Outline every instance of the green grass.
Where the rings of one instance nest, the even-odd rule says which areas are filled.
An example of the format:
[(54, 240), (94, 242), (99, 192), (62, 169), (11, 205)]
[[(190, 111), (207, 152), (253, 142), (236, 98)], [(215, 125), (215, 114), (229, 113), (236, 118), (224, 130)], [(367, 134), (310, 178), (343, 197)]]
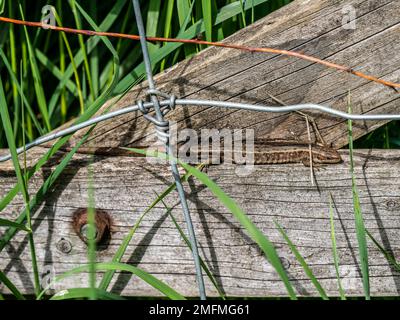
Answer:
[[(17, 179), (17, 182), (20, 187), (27, 210), (26, 211), (26, 223), (28, 231), (29, 246), (31, 254), (33, 273), (34, 277), (34, 281), (35, 293), (39, 294), (41, 288), (40, 287), (39, 273), (37, 263), (34, 241), (32, 229), (31, 218), (29, 207), (30, 198), (28, 192), (27, 182), (26, 175), (22, 172), (18, 158), (11, 121), (9, 115), (7, 105), (3, 88), (3, 83), (0, 78), (0, 105), (4, 106), (0, 109), (0, 113), (5, 134), (7, 139), (8, 145), (10, 151), (12, 156), (12, 160)], [(11, 227), (17, 229), (17, 227)]]
[[(183, 296), (160, 280), (141, 269), (131, 265), (121, 263), (113, 262), (109, 262), (107, 263), (95, 263), (94, 266), (96, 270), (103, 271), (123, 271), (131, 273), (137, 276), (141, 279), (146, 282), (167, 297), (173, 300), (186, 300)], [(89, 264), (87, 265), (83, 265), (73, 269), (63, 274), (58, 276), (42, 291), (38, 297), (40, 299), (45, 293), (49, 287), (60, 281), (64, 279), (83, 272), (89, 272), (94, 267)], [(92, 288), (88, 288), (91, 289), (87, 291), (87, 298), (92, 298), (93, 290)], [(59, 297), (60, 293), (55, 295), (55, 297)], [(96, 289), (95, 291), (97, 295), (97, 291), (101, 289)]]
[(88, 201), (87, 220), (88, 224), (87, 237), (88, 241), (87, 254), (89, 266), (89, 292), (88, 290), (90, 300), (97, 300), (96, 281), (96, 234), (95, 211), (96, 205), (95, 203), (94, 186), (93, 187), (94, 180), (92, 168), (92, 164), (89, 164), (88, 173), (89, 177), (88, 196)]
[[(365, 299), (369, 300), (370, 298), (369, 272), (368, 255), (368, 251), (366, 239), (366, 232), (364, 224), (363, 216), (361, 210), (359, 198), (359, 194), (357, 189), (355, 173), (354, 172), (353, 149), (352, 120), (348, 120), (348, 130), (350, 161), (350, 170), (352, 182), (352, 186), (353, 206), (355, 221), (356, 231), (361, 269)], [(348, 111), (351, 115), (352, 112), (351, 97), (349, 92)]]
[[(205, 261), (200, 257), (200, 262), (202, 270), (203, 269), (207, 276), (214, 286), (218, 293), (220, 298), (223, 300), (226, 300), (226, 296), (218, 284), (216, 279), (212, 273), (209, 269)], [(179, 225), (172, 213), (172, 208), (169, 208), (162, 199), (161, 200), (167, 211), (170, 217), (173, 222), (175, 227), (178, 231), (181, 237), (184, 241), (189, 250), (192, 251), (192, 247), (190, 241), (183, 230)]]
[(397, 261), (393, 255), (393, 254), (384, 249), (382, 245), (374, 238), (368, 230), (366, 230), (366, 233), (367, 235), (372, 241), (378, 249), (384, 256), (392, 267), (398, 272), (400, 272), (400, 263), (398, 262)]
[[(1, 226), (8, 228), (0, 240), (0, 252), (18, 231), (28, 232), (31, 253), (36, 294), (40, 292), (39, 273), (31, 224), (31, 210), (42, 202), (79, 147), (88, 137), (92, 129), (88, 133), (61, 161), (35, 194), (29, 196), (27, 186), (34, 173), (41, 169), (59, 148), (68, 141), (68, 137), (61, 138), (30, 170), (21, 170), (15, 151), (17, 146), (44, 134), (75, 117), (75, 123), (87, 120), (111, 97), (117, 94), (123, 94), (130, 88), (144, 79), (144, 66), (140, 57), (140, 48), (136, 42), (95, 37), (89, 38), (11, 25), (6, 25), (7, 36), (2, 37), (0, 43), (0, 73), (5, 89), (1, 83), (0, 92), (1, 106), (0, 147), (9, 147), (13, 157), (13, 161), (18, 182), (0, 201), (0, 210), (4, 210), (20, 191), (25, 201), (25, 207), (14, 221), (0, 220)], [(200, 32), (213, 33), (213, 29), (222, 30), (224, 24), (230, 26), (221, 32), (217, 32), (215, 40), (219, 40), (241, 28), (240, 22), (235, 24), (236, 16), (251, 15), (254, 21), (254, 5), (263, 6), (266, 14), (267, 0), (257, 0), (243, 7), (240, 1), (226, 1), (212, 6), (212, 13), (206, 2), (201, 6), (198, 1), (186, 1), (171, 1), (152, 1), (143, 7), (143, 12), (151, 35), (192, 38)], [(101, 2), (96, 5), (84, 3), (75, 0), (65, 1), (56, 0), (44, 3), (54, 5), (57, 11), (56, 20), (58, 25), (106, 31), (137, 33), (135, 24), (130, 23), (133, 18), (130, 1), (118, 0), (113, 3)], [(179, 61), (194, 54), (198, 48), (187, 46), (183, 51), (180, 44), (156, 44), (150, 51), (155, 73)], [(41, 19), (41, 4), (24, 1), (19, 3), (10, 0), (0, 2), (0, 8), (11, 17), (36, 21)], [(105, 292), (96, 289), (95, 277), (95, 246), (90, 244), (88, 253), (90, 275), (90, 288), (86, 291), (69, 291), (70, 297), (87, 294), (92, 300)], [(110, 269), (101, 285), (106, 288), (114, 273)], [(21, 298), (18, 292), (3, 274), (5, 278), (2, 282), (6, 283), (15, 296)], [(114, 259), (116, 263), (123, 257), (124, 246)], [(178, 11), (179, 19), (174, 19), (174, 13)], [(19, 80), (17, 74), (23, 74)], [(125, 247), (130, 239), (128, 235)]]
[[(270, 241), (267, 236), (263, 234), (236, 203), (233, 199), (228, 196), (219, 186), (204, 173), (198, 169), (182, 162), (178, 162), (187, 172), (191, 174), (204, 184), (214, 195), (232, 214), (245, 229), (252, 239), (257, 243), (267, 259), (274, 268), (283, 282), (291, 299), (297, 299), (295, 292), (287, 274), (282, 264), (274, 246)], [(168, 159), (168, 157), (164, 154), (133, 148), (124, 148), (124, 149), (148, 156), (158, 157), (162, 159)]]
[(330, 193), (329, 202), (330, 224), (331, 229), (331, 233), (332, 251), (334, 264), (335, 268), (336, 276), (338, 283), (338, 287), (341, 300), (346, 300), (345, 292), (344, 292), (341, 281), (339, 269), (339, 258), (337, 248), (335, 231), (334, 218), (333, 201), (332, 196)]
[(366, 149), (372, 148), (381, 149), (396, 149), (400, 148), (400, 121), (392, 121), (373, 131), (361, 138), (354, 142), (354, 148), (359, 149), (365, 148)]
[[(0, 75), (4, 81), (5, 93), (17, 146), (22, 145), (22, 132), (31, 140), (42, 135), (83, 113), (105, 90), (112, 80), (113, 74), (113, 54), (102, 45), (99, 37), (87, 37), (80, 35), (68, 35), (51, 31), (11, 25), (1, 23), (2, 28), (8, 31), (0, 43)], [(219, 1), (218, 4), (209, 1), (195, 0), (166, 1), (153, 0), (143, 3), (143, 14), (149, 35), (188, 38), (193, 38), (202, 33), (216, 41), (233, 33), (242, 27), (244, 19), (248, 21), (256, 20), (276, 8), (271, 7), (268, 0), (259, 0), (247, 1), (243, 8), (242, 1)], [(111, 2), (75, 1), (77, 0), (62, 1), (58, 0), (33, 2), (21, 1), (21, 6), (15, 1), (8, 0), (3, 2), (5, 6), (3, 14), (14, 18), (35, 21), (41, 21), (41, 7), (47, 4), (55, 6), (58, 25), (89, 29), (93, 29), (87, 18), (91, 17), (100, 30), (137, 34), (131, 1), (121, 0)], [(109, 93), (109, 97), (122, 93), (143, 79), (145, 72), (138, 43), (134, 41), (118, 39), (110, 39), (110, 43), (115, 47), (119, 60), (118, 75), (120, 79), (116, 87)], [(196, 53), (198, 48), (192, 45), (172, 44), (160, 44), (150, 44), (150, 51), (154, 72), (158, 72)], [(0, 126), (0, 147), (7, 147), (4, 128)], [(24, 83), (22, 88), (17, 76), (20, 72), (20, 68), (24, 69)], [(18, 100), (21, 90), (27, 94), (22, 105)], [(25, 113), (26, 120), (25, 125), (21, 126), (21, 113)], [(253, 11), (255, 5), (258, 10)], [(22, 60), (22, 67), (18, 65)]]
[(278, 222), (274, 221), (275, 225), (280, 233), (287, 243), (291, 251), (295, 256), (297, 260), (300, 264), (307, 275), (308, 276), (318, 292), (320, 296), (323, 300), (327, 300), (329, 299), (325, 291), (320, 283), (317, 279), (308, 265), (294, 244), (290, 239), (282, 227)]
[[(1, 252), (19, 231), (28, 235), (36, 298), (43, 299), (47, 288), (41, 288), (39, 280), (40, 268), (37, 263), (34, 238), (31, 226), (35, 208), (46, 200), (47, 193), (52, 189), (78, 149), (88, 138), (95, 126), (91, 128), (76, 146), (61, 159), (59, 164), (49, 175), (36, 193), (28, 194), (29, 181), (68, 140), (70, 136), (59, 139), (52, 148), (29, 169), (21, 166), (15, 151), (17, 147), (73, 119), (78, 123), (91, 118), (107, 100), (116, 95), (121, 99), (130, 88), (144, 80), (145, 72), (138, 43), (128, 40), (78, 36), (17, 26), (1, 24), (0, 43), (0, 147), (10, 148), (17, 181), (16, 185), (0, 200), (0, 211), (4, 211), (14, 198), (21, 192), (25, 205), (14, 222), (0, 217), (0, 228), (7, 228), (0, 239)], [(203, 37), (207, 40), (218, 41), (291, 1), (265, 0), (238, 1), (170, 0), (166, 1), (150, 0), (143, 3), (143, 14), (149, 35), (185, 38)], [(191, 250), (190, 243), (174, 216), (173, 209), (168, 207), (163, 200), (168, 196), (173, 196), (175, 186), (171, 185), (148, 206), (128, 233), (115, 253), (111, 262), (98, 263), (96, 255), (96, 246), (93, 239), (94, 211), (89, 209), (92, 237), (89, 234), (88, 263), (56, 277), (56, 282), (82, 272), (89, 275), (89, 288), (70, 288), (54, 295), (51, 299), (122, 299), (108, 290), (116, 271), (129, 272), (143, 280), (170, 299), (185, 299), (176, 290), (139, 268), (122, 263), (127, 249), (142, 222), (156, 205), (162, 204), (187, 248)], [(96, 30), (137, 34), (130, 0), (104, 1), (52, 1), (22, 2), (0, 0), (0, 13), (14, 18), (41, 21), (41, 5), (52, 4), (57, 10), (57, 23), (61, 25)], [(262, 251), (279, 276), (291, 299), (297, 299), (297, 294), (288, 275), (279, 258), (278, 250), (268, 237), (224, 191), (201, 170), (182, 163), (187, 172), (182, 178), (183, 183), (190, 177), (194, 177), (204, 184), (227, 209)], [(369, 300), (368, 254), (366, 236), (368, 236), (394, 267), (398, 267), (396, 260), (365, 230), (352, 161), (351, 162), (352, 191), (354, 214), (365, 297)], [(159, 72), (200, 51), (204, 47), (177, 43), (149, 44), (149, 49), (154, 72)], [(392, 122), (355, 145), (392, 148), (400, 145), (398, 123)], [(314, 286), (321, 299), (328, 299), (328, 295), (292, 240), (288, 236), (282, 226), (276, 221), (276, 227), (294, 256)], [(333, 208), (331, 203), (329, 207), (333, 259), (341, 298), (346, 299), (340, 280), (339, 264), (333, 220)], [(201, 258), (201, 265), (205, 274), (218, 292), (221, 300), (226, 298), (205, 260)], [(0, 280), (18, 300), (25, 298), (14, 284), (0, 270)], [(95, 190), (93, 186), (96, 177), (90, 175), (89, 199), (88, 208), (94, 208)], [(349, 124), (349, 142), (351, 155), (353, 148), (351, 121)], [(96, 284), (96, 275), (100, 270), (105, 272), (100, 283)]]

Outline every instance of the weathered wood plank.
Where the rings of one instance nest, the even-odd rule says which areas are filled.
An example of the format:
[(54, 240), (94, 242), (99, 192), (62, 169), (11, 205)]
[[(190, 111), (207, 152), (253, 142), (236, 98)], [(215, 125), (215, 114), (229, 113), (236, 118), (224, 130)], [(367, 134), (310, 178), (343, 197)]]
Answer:
[[(298, 247), (329, 295), (338, 295), (331, 248), (328, 197), (331, 191), (335, 202), (335, 222), (340, 260), (340, 272), (347, 295), (363, 295), (359, 268), (348, 159), (344, 150), (345, 163), (323, 167), (314, 173), (319, 187), (310, 186), (309, 169), (301, 165), (274, 165), (256, 166), (253, 173), (245, 177), (236, 176), (234, 165), (210, 166), (209, 174), (245, 211), (261, 230), (273, 241), (298, 293), (304, 296), (311, 296), (317, 293), (274, 226), (273, 218), (281, 224)], [(99, 261), (110, 261), (125, 235), (148, 205), (155, 199), (155, 191), (160, 193), (172, 182), (168, 166), (157, 167), (146, 162), (145, 158), (76, 155), (44, 202), (34, 210), (33, 226), (40, 269), (45, 282), (47, 269), (58, 274), (84, 263), (86, 259), (86, 246), (74, 232), (71, 226), (72, 214), (76, 208), (88, 206), (88, 167), (90, 163), (93, 171), (96, 207), (109, 211), (114, 221), (112, 236), (108, 245), (98, 252)], [(231, 215), (209, 191), (192, 180), (186, 188), (202, 255), (224, 291), (228, 296), (285, 296), (286, 292), (277, 275), (258, 249)], [(361, 204), (366, 226), (371, 233), (400, 260), (400, 247), (399, 243), (400, 217), (398, 213), (400, 206), (400, 151), (374, 151), (356, 151), (356, 172)], [(197, 292), (191, 255), (162, 206), (158, 206), (143, 220), (123, 260), (140, 267), (160, 278), (186, 296), (196, 296)], [(0, 268), (26, 293), (33, 293), (29, 249), (23, 233), (19, 233), (0, 255)], [(371, 293), (378, 296), (398, 295), (400, 291), (400, 274), (394, 271), (373, 244), (369, 241)], [(127, 295), (158, 295), (152, 288), (135, 278), (119, 273), (112, 284), (113, 291)], [(0, 164), (0, 199), (16, 182), (10, 162)], [(23, 206), (22, 197), (18, 196), (2, 213), (3, 218), (15, 218)], [(29, 190), (32, 195), (52, 170), (47, 166), (30, 181)], [(87, 274), (83, 274), (57, 285), (56, 290), (87, 284)], [(70, 253), (62, 253), (56, 246), (62, 238), (73, 245)], [(179, 206), (172, 212), (183, 227), (183, 216)], [(216, 295), (216, 291), (207, 279), (207, 294)], [(166, 201), (171, 206), (176, 204), (176, 194), (171, 194)], [(37, 158), (38, 148), (27, 156)]]
[[(306, 297), (317, 293), (273, 226), (273, 218), (282, 224), (330, 295), (338, 294), (332, 259), (329, 228), (328, 195), (332, 191), (336, 206), (335, 215), (343, 284), (348, 295), (363, 295), (352, 209), (351, 183), (348, 171), (348, 159), (345, 155), (345, 163), (322, 168), (315, 173), (319, 188), (310, 186), (308, 169), (300, 165), (276, 166), (257, 166), (255, 171), (247, 177), (237, 177), (234, 166), (211, 166), (209, 173), (239, 204), (256, 224), (274, 243), (299, 294)], [(332, 105), (335, 109), (346, 110), (346, 93), (351, 89), (355, 113), (398, 113), (398, 94), (382, 86), (306, 62), (284, 57), (211, 48), (157, 76), (160, 89), (184, 97), (272, 104), (269, 93), (288, 103), (313, 102)], [(232, 36), (226, 41), (254, 46), (266, 46), (299, 51), (356, 68), (392, 81), (398, 81), (400, 1), (354, 0), (345, 1), (323, 0), (314, 1), (298, 0)], [(99, 261), (109, 261), (129, 229), (155, 197), (154, 191), (161, 193), (171, 181), (168, 167), (150, 165), (144, 158), (92, 156), (77, 154), (44, 202), (34, 210), (34, 229), (42, 278), (46, 280), (45, 270), (59, 274), (86, 261), (86, 245), (75, 235), (71, 225), (72, 214), (76, 208), (87, 206), (88, 166), (92, 162), (97, 207), (109, 211), (114, 220), (112, 237), (107, 247), (98, 252)], [(203, 256), (223, 289), (229, 296), (285, 296), (286, 292), (276, 273), (231, 215), (209, 192), (193, 180), (186, 188)], [(400, 151), (358, 151), (356, 174), (366, 226), (377, 239), (399, 259), (400, 255), (399, 240), (400, 217), (397, 212), (400, 206), (398, 176)], [(148, 215), (134, 237), (124, 261), (137, 265), (162, 279), (185, 295), (195, 296), (194, 270), (190, 254), (163, 208), (159, 206)], [(280, 137), (305, 136), (306, 124), (294, 115), (261, 114), (212, 108), (178, 108), (168, 116), (182, 127), (203, 128), (255, 128), (257, 136), (273, 138)], [(154, 140), (153, 127), (136, 114), (121, 117), (98, 125), (86, 146), (105, 147), (140, 145)], [(26, 240), (20, 232), (0, 255), (0, 267), (26, 293), (33, 293), (30, 258)], [(372, 295), (398, 295), (400, 291), (400, 278), (374, 246), (369, 242), (371, 285)], [(340, 147), (348, 141), (345, 121), (327, 116), (313, 114), (326, 140)], [(154, 290), (140, 281), (119, 273), (113, 283), (113, 291), (128, 295), (157, 295)], [(0, 164), (0, 199), (16, 184), (11, 162)], [(341, 28), (344, 4), (353, 5), (357, 13), (356, 29), (348, 30)], [(143, 85), (134, 89), (111, 108), (117, 109), (131, 104), (143, 94)], [(53, 168), (49, 163), (30, 182), (30, 192), (34, 194)], [(22, 197), (17, 197), (1, 214), (7, 218), (15, 218), (23, 206)], [(87, 285), (87, 273), (58, 285), (57, 289)], [(356, 122), (354, 136), (358, 137), (382, 124)], [(33, 164), (46, 149), (36, 148), (28, 153), (28, 163)], [(70, 253), (62, 253), (56, 246), (62, 238), (73, 245)], [(180, 224), (184, 225), (179, 205), (174, 212)], [(207, 294), (216, 295), (215, 290), (207, 280)], [(176, 195), (171, 195), (168, 200), (169, 205), (176, 205)], [(70, 140), (73, 145), (83, 134), (79, 132)]]
[[(179, 97), (224, 100), (260, 104), (277, 105), (268, 94), (273, 95), (289, 104), (311, 102), (328, 105), (339, 110), (347, 111), (347, 94), (351, 90), (354, 113), (398, 113), (399, 94), (391, 89), (345, 73), (338, 72), (303, 60), (268, 54), (243, 52), (231, 49), (210, 48), (192, 58), (184, 61), (156, 77), (156, 81), (162, 91), (175, 94)], [(259, 47), (272, 47), (297, 51), (351, 67), (357, 70), (393, 81), (399, 81), (400, 43), (399, 37), (400, 23), (400, 0), (314, 0), (297, 0), (228, 38), (227, 42)], [(306, 124), (298, 116), (291, 114), (269, 114), (201, 107), (178, 108), (167, 117), (178, 122), (180, 127), (205, 128), (255, 128), (257, 136), (268, 138), (306, 137)], [(97, 126), (86, 146), (101, 147), (144, 145), (155, 139), (153, 127), (138, 114), (130, 114)], [(323, 135), (338, 148), (347, 144), (347, 128), (344, 121), (327, 115), (313, 114)], [(111, 108), (116, 109), (132, 104), (143, 95), (145, 84), (135, 88)], [(355, 122), (354, 127), (354, 138), (360, 137), (385, 122)], [(346, 29), (341, 25), (347, 14), (343, 9), (345, 5), (354, 7), (356, 15), (356, 29)], [(78, 133), (71, 141), (76, 142), (83, 133)]]

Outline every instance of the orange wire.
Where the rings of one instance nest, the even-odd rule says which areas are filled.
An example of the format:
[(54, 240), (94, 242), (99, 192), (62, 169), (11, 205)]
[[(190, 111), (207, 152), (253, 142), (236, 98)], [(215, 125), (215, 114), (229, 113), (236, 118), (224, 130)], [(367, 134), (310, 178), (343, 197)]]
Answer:
[[(396, 90), (395, 88), (400, 88), (400, 84), (380, 79), (376, 77), (356, 71), (348, 67), (303, 54), (295, 51), (281, 50), (280, 49), (251, 47), (247, 46), (217, 42), (213, 42), (195, 39), (180, 39), (157, 37), (146, 37), (147, 40), (153, 42), (165, 42), (186, 43), (199, 44), (218, 47), (236, 49), (244, 51), (269, 53), (285, 55), (295, 57), (309, 61), (352, 74), (359, 77), (390, 87)], [(53, 26), (39, 22), (24, 21), (5, 17), (0, 17), (0, 21), (21, 25), (36, 27), (45, 27), (52, 30), (76, 34), (80, 34), (90, 36), (103, 36), (136, 40), (140, 40), (140, 36), (136, 35), (108, 32), (101, 32), (89, 30), (76, 29), (64, 27)]]

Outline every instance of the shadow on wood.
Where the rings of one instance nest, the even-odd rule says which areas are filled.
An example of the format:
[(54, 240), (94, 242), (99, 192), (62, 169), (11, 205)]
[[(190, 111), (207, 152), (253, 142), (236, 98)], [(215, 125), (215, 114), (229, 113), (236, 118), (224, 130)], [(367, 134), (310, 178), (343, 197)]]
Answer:
[[(361, 276), (359, 268), (348, 159), (343, 150), (345, 163), (323, 167), (315, 172), (318, 188), (310, 185), (308, 168), (301, 165), (258, 165), (250, 175), (243, 177), (236, 176), (234, 165), (211, 166), (208, 173), (241, 207), (274, 244), (299, 295), (312, 296), (318, 294), (272, 223), (274, 218), (282, 225), (298, 248), (329, 295), (337, 297), (338, 291), (331, 247), (328, 196), (331, 192), (335, 203), (335, 221), (342, 282), (347, 295), (363, 296)], [(269, 93), (288, 103), (311, 102), (330, 105), (338, 110), (346, 110), (347, 93), (351, 90), (355, 113), (398, 113), (399, 95), (385, 87), (304, 61), (284, 57), (211, 48), (157, 76), (156, 80), (162, 91), (172, 92), (181, 97), (273, 104)], [(44, 201), (34, 211), (33, 225), (40, 270), (47, 271), (41, 276), (46, 283), (52, 273), (60, 274), (87, 261), (86, 244), (76, 235), (71, 225), (73, 211), (88, 204), (88, 165), (92, 163), (96, 207), (111, 212), (114, 223), (108, 248), (98, 252), (98, 261), (110, 261), (124, 237), (150, 203), (172, 182), (168, 166), (154, 166), (142, 158), (77, 154), (66, 169)], [(357, 9), (356, 29), (342, 29), (343, 1), (321, 0), (316, 1), (298, 0), (228, 38), (229, 42), (255, 46), (266, 46), (299, 51), (349, 66), (394, 82), (399, 78), (400, 46), (398, 36), (400, 17), (400, 1), (371, 1), (351, 0), (344, 2)], [(276, 273), (234, 218), (205, 187), (192, 180), (186, 188), (202, 255), (221, 288), (229, 296), (287, 296), (286, 290)], [(361, 205), (367, 229), (399, 260), (400, 255), (399, 238), (400, 178), (400, 151), (361, 151), (356, 153), (356, 173)], [(191, 254), (162, 205), (151, 211), (136, 232), (124, 259), (160, 278), (186, 296), (197, 296), (197, 291)], [(178, 122), (180, 128), (254, 128), (258, 137), (273, 138), (306, 137), (306, 122), (291, 114), (263, 114), (214, 108), (188, 108), (171, 111), (171, 120)], [(154, 140), (154, 128), (136, 113), (97, 125), (85, 147), (97, 148), (139, 145), (145, 145)], [(0, 268), (26, 293), (33, 293), (30, 254), (23, 234), (19, 232), (0, 254)], [(377, 249), (369, 242), (371, 294), (377, 296), (400, 295), (400, 278)], [(313, 114), (325, 139), (339, 147), (347, 144), (347, 127), (344, 120)], [(113, 291), (126, 295), (152, 296), (160, 294), (135, 277), (117, 273), (112, 284)], [(0, 199), (16, 184), (11, 162), (0, 164)], [(61, 151), (56, 158), (29, 181), (29, 192), (34, 194), (63, 155)], [(18, 196), (1, 212), (4, 218), (14, 219), (24, 207), (22, 197)], [(144, 84), (130, 92), (111, 108), (116, 109), (129, 105), (142, 96)], [(88, 274), (80, 274), (57, 285), (56, 290), (87, 284)], [(358, 137), (382, 124), (355, 122), (354, 136)], [(47, 148), (35, 148), (28, 153), (28, 162), (31, 166)], [(182, 213), (178, 205), (173, 212), (180, 225), (184, 226)], [(218, 293), (206, 279), (207, 294), (214, 297)], [(166, 199), (169, 206), (177, 205), (175, 194)], [(71, 140), (71, 146), (83, 135), (78, 131)]]
[[(273, 219), (277, 220), (286, 230), (330, 296), (338, 294), (331, 250), (328, 197), (331, 192), (335, 203), (335, 222), (342, 280), (347, 295), (362, 295), (362, 285), (359, 267), (351, 191), (348, 157), (344, 154), (345, 163), (321, 168), (315, 172), (318, 188), (310, 185), (309, 169), (301, 165), (258, 165), (248, 177), (236, 176), (234, 165), (211, 166), (208, 173), (240, 206), (257, 226), (272, 240), (299, 294), (306, 296), (317, 294), (310, 281), (273, 225)], [(150, 203), (172, 182), (168, 166), (155, 167), (142, 158), (124, 157), (108, 157), (77, 155), (62, 175), (44, 203), (35, 209), (34, 228), (40, 269), (49, 265), (58, 274), (86, 262), (86, 244), (79, 239), (71, 225), (73, 211), (88, 204), (87, 188), (89, 183), (87, 167), (92, 162), (96, 207), (111, 213), (113, 220), (113, 231), (108, 248), (97, 253), (99, 261), (110, 261), (121, 241)], [(285, 296), (286, 292), (276, 273), (228, 210), (222, 206), (209, 190), (192, 180), (186, 189), (203, 257), (224, 291), (228, 296)], [(400, 252), (398, 244), (400, 224), (399, 169), (400, 151), (356, 151), (356, 174), (362, 210), (367, 228), (398, 260)], [(163, 206), (159, 205), (150, 212), (137, 231), (123, 260), (140, 267), (162, 279), (185, 295), (193, 296), (197, 294), (191, 255)], [(29, 251), (23, 234), (19, 233), (0, 255), (0, 268), (27, 293), (33, 293)], [(400, 278), (373, 244), (369, 243), (371, 285), (371, 295), (398, 295), (400, 290)], [(158, 295), (151, 287), (127, 275), (120, 274), (115, 277), (112, 287), (114, 291), (127, 295)], [(0, 173), (2, 182), (1, 197), (15, 184), (15, 177), (1, 164)], [(22, 197), (17, 197), (2, 213), (7, 218), (14, 218), (23, 206)], [(166, 199), (168, 206), (175, 206), (173, 213), (180, 225), (184, 226), (183, 215), (173, 193)], [(82, 285), (88, 282), (86, 273), (59, 284), (58, 289)], [(43, 174), (38, 174), (30, 181), (30, 193), (34, 194), (43, 181)], [(57, 246), (61, 239), (69, 241), (72, 248), (68, 253), (61, 252)], [(206, 281), (208, 295), (217, 295), (210, 282)]]

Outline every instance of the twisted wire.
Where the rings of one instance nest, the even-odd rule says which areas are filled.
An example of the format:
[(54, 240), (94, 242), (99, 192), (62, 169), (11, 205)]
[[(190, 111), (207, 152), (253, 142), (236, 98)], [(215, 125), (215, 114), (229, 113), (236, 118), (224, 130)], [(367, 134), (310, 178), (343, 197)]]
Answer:
[(164, 118), (168, 113), (176, 108), (176, 95), (169, 95), (156, 89), (149, 89), (146, 93), (147, 96), (150, 97), (153, 95), (162, 97), (169, 101), (169, 104), (163, 105), (160, 109), (163, 118), (164, 119), (160, 120), (149, 114), (149, 109), (145, 107), (143, 100), (138, 100), (137, 103), (138, 109), (142, 114), (145, 119), (149, 121), (155, 125), (156, 133), (159, 140), (160, 141), (165, 144), (168, 144), (170, 140), (170, 122)]
[[(155, 124), (158, 138), (165, 143), (167, 154), (171, 155), (173, 151), (169, 141), (169, 122), (164, 119), (164, 114), (169, 111), (166, 109), (162, 110), (158, 97), (163, 95), (170, 100), (168, 104), (170, 109), (173, 109), (175, 105), (176, 99), (165, 94), (157, 90), (154, 82), (150, 58), (147, 46), (145, 31), (143, 20), (140, 7), (139, 0), (132, 0), (138, 29), (140, 37), (140, 42), (145, 66), (149, 89), (147, 93), (153, 105), (156, 117), (155, 118), (146, 113), (142, 114), (150, 121)], [(179, 196), (181, 205), (186, 223), (190, 241), (195, 268), (197, 282), (199, 290), (200, 299), (205, 300), (206, 296), (204, 282), (198, 249), (196, 237), (185, 193), (177, 165), (175, 161), (171, 158), (170, 162), (172, 175), (175, 181), (175, 185)]]

